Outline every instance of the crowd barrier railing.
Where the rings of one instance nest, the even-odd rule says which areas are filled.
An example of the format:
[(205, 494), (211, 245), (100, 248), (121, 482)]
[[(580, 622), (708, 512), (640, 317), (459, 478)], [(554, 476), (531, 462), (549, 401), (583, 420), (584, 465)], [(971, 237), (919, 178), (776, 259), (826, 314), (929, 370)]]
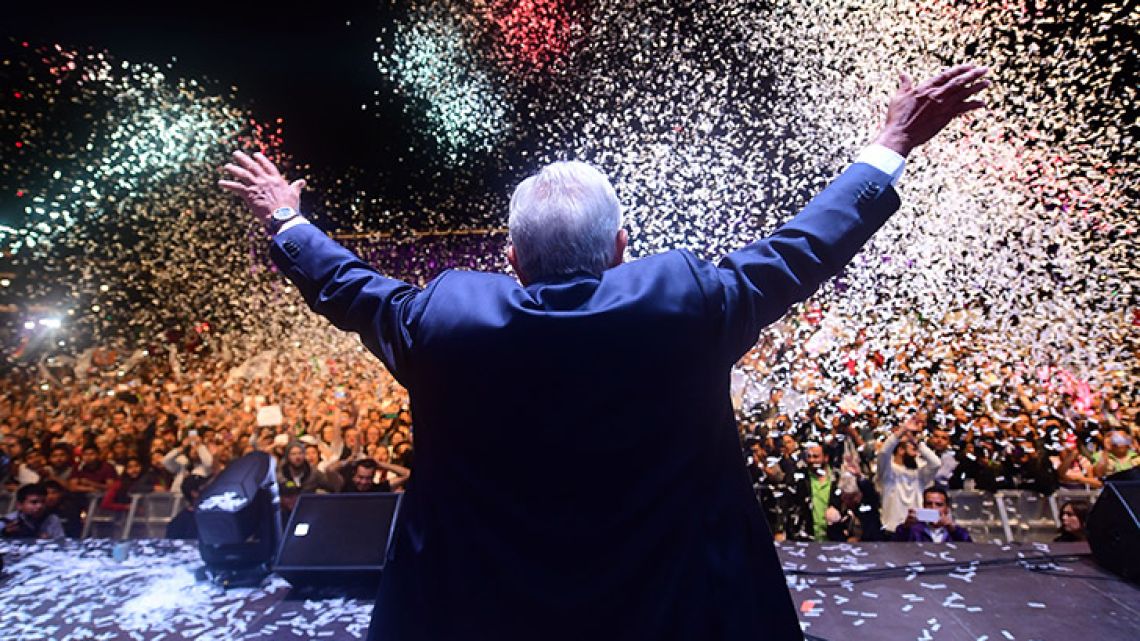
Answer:
[(1054, 505), (1048, 497), (1032, 491), (1018, 490), (1002, 490), (994, 493), (1001, 516), (1003, 532), (1007, 543), (1035, 541), (1055, 534), (1059, 526), (1059, 517), (1054, 510)]
[(84, 524), (81, 534), (81, 539), (96, 538), (115, 538), (114, 534), (124, 515), (120, 512), (102, 510), (100, 506), (104, 493), (99, 491), (88, 494), (88, 504), (83, 520)]
[(1099, 493), (1098, 489), (1088, 487), (1081, 489), (1063, 488), (1048, 496), (1028, 490), (1000, 490), (996, 492), (977, 490), (950, 490), (955, 523), (969, 530), (974, 541), (1006, 543), (1050, 541), (1061, 527), (1060, 506), (1066, 501), (1076, 499), (1094, 503)]
[(951, 500), (954, 522), (967, 529), (975, 542), (1008, 542), (1008, 537), (1003, 538), (1005, 531), (998, 501), (992, 493), (980, 490), (951, 490), (949, 493)]
[(182, 496), (168, 492), (131, 493), (131, 503), (127, 511), (107, 510), (101, 506), (104, 493), (95, 493), (88, 495), (88, 503), (81, 538), (104, 538), (124, 540), (132, 538), (136, 530), (141, 529), (144, 538), (163, 538), (165, 534), (165, 527), (178, 513), (182, 506)]
[(142, 527), (144, 534), (143, 538), (164, 538), (166, 527), (180, 511), (182, 506), (182, 499), (181, 495), (168, 492), (153, 492), (149, 493), (130, 495), (132, 499), (122, 531), (121, 538), (128, 539), (133, 538), (135, 528)]
[[(1081, 500), (1093, 504), (1099, 495), (1100, 489), (1086, 488), (1062, 488), (1048, 496), (1025, 490), (1002, 490), (995, 492), (976, 490), (950, 490), (955, 522), (969, 530), (974, 541), (1008, 543), (1047, 540), (1060, 528), (1060, 506), (1070, 500)], [(128, 512), (116, 512), (101, 509), (102, 493), (90, 494), (81, 537), (130, 539), (141, 533), (143, 538), (163, 538), (166, 527), (184, 506), (182, 496), (167, 492), (155, 492), (144, 494), (132, 494)], [(3, 513), (10, 513), (15, 507), (15, 494), (2, 492), (0, 496), (0, 506), (6, 506)]]

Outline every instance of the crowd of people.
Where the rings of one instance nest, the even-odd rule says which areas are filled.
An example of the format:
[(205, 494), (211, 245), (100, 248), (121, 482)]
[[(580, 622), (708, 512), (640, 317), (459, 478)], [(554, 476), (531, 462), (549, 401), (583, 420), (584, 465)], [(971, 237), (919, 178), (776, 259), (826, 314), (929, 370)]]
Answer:
[[(781, 372), (778, 367), (787, 342), (804, 338), (795, 328), (811, 321), (811, 311), (786, 319), (742, 361), (739, 419), (743, 454), (759, 500), (777, 539), (851, 541), (970, 540), (969, 532), (955, 523), (952, 490), (1027, 490), (1047, 495), (1061, 488), (1099, 488), (1105, 478), (1140, 465), (1136, 403), (1127, 390), (1106, 385), (1094, 390), (1059, 384), (1048, 376), (1024, 376), (1007, 363), (961, 364), (952, 351), (933, 357), (919, 349), (901, 350), (890, 358), (854, 339), (846, 362)], [(414, 437), (406, 392), (374, 358), (349, 339), (331, 346), (325, 359), (304, 356), (301, 347), (260, 352), (239, 363), (204, 349), (197, 354), (158, 353), (139, 358), (105, 349), (65, 367), (15, 367), (4, 375), (0, 406), (0, 483), (14, 495), (17, 509), (3, 518), (2, 537), (79, 537), (93, 496), (103, 513), (126, 513), (135, 494), (159, 491), (182, 495), (191, 510), (201, 489), (234, 459), (255, 450), (271, 452), (278, 462), (278, 484), (285, 516), (302, 493), (402, 491), (414, 470)], [(1081, 539), (1089, 504), (1078, 501), (1062, 505), (1062, 540)], [(195, 538), (193, 515), (187, 511), (169, 525), (171, 537)], [(770, 385), (782, 375), (785, 385)]]
[[(905, 336), (875, 342), (859, 331), (837, 350), (838, 360), (787, 358), (821, 336), (818, 311), (810, 309), (780, 321), (742, 363), (744, 385), (739, 385), (741, 435), (755, 489), (776, 537), (791, 540), (873, 541), (880, 540), (969, 540), (969, 533), (954, 523), (952, 499), (955, 490), (1021, 490), (1047, 496), (1062, 488), (1092, 490), (1101, 488), (1106, 478), (1140, 466), (1138, 408), (1129, 372), (1098, 372), (1100, 385), (1093, 385), (1060, 368), (1029, 368), (998, 358), (979, 357), (978, 345), (956, 339), (951, 322), (943, 324), (948, 340), (922, 342)], [(1090, 504), (1079, 500), (1062, 503), (1060, 540), (1081, 539)], [(783, 380), (784, 385), (749, 385), (749, 381)]]
[[(191, 508), (200, 490), (233, 460), (255, 450), (270, 452), (278, 463), (278, 483), (284, 509), (290, 510), (301, 492), (402, 491), (413, 463), (413, 439), (407, 394), (373, 358), (357, 348), (348, 348), (321, 361), (281, 351), (262, 352), (239, 364), (223, 363), (216, 354), (184, 358), (184, 364), (165, 354), (134, 360), (105, 349), (83, 362), (85, 371), (39, 368), (13, 369), (2, 378), (4, 394), (0, 401), (0, 481), (5, 491), (15, 493), (17, 510), (3, 518), (3, 537), (79, 536), (93, 496), (99, 499), (94, 508), (105, 512), (127, 512), (134, 494), (168, 491), (185, 497)], [(193, 519), (182, 517), (171, 526), (172, 534), (193, 538)]]

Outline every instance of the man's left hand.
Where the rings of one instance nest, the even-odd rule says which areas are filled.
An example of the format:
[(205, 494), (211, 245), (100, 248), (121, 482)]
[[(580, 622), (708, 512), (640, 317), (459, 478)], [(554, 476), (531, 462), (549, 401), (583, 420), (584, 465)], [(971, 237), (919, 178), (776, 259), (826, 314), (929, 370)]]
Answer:
[(970, 99), (978, 92), (990, 86), (991, 82), (983, 77), (990, 71), (987, 67), (966, 64), (954, 67), (915, 87), (909, 75), (900, 74), (900, 85), (889, 106), (886, 122), (876, 142), (906, 157), (912, 149), (923, 144), (936, 135), (953, 120), (964, 113), (984, 107), (982, 100)]
[(288, 182), (269, 159), (259, 152), (251, 156), (237, 150), (233, 155), (235, 163), (226, 164), (224, 168), (235, 180), (219, 180), (219, 186), (241, 197), (245, 204), (262, 224), (268, 223), (274, 210), (284, 207), (290, 207), (299, 212), (300, 194), (306, 184), (304, 179)]

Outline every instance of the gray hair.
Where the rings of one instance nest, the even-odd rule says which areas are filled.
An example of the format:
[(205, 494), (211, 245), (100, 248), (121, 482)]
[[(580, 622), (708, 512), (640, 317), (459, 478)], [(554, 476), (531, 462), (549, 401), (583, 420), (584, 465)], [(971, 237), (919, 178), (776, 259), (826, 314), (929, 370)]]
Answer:
[(522, 182), (515, 190), (510, 202), (509, 215), (509, 232), (520, 270), (532, 280), (584, 271), (597, 275), (610, 266), (614, 257), (615, 241), (621, 222), (621, 210), (614, 189), (604, 174), (586, 163), (572, 161), (552, 163)]

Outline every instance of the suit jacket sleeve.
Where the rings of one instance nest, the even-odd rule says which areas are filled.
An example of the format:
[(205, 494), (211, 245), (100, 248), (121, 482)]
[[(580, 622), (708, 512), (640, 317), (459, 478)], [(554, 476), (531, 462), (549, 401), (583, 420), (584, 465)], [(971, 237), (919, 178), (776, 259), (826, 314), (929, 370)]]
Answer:
[(385, 363), (396, 379), (406, 386), (410, 378), (410, 352), (417, 320), (427, 297), (416, 287), (402, 281), (386, 277), (309, 223), (286, 229), (275, 237), (271, 250), (271, 258), (287, 277), (296, 285), (307, 304), (315, 312), (325, 317), (339, 329), (357, 333), (365, 346)]
[(724, 294), (723, 305), (725, 324), (724, 335), (734, 362), (755, 344), (761, 329), (781, 317), (791, 305), (808, 297), (824, 282), (842, 269), (900, 205), (898, 195), (890, 184), (891, 176), (865, 163), (855, 163), (836, 179), (795, 217), (767, 237), (730, 254), (717, 265), (717, 276)]

